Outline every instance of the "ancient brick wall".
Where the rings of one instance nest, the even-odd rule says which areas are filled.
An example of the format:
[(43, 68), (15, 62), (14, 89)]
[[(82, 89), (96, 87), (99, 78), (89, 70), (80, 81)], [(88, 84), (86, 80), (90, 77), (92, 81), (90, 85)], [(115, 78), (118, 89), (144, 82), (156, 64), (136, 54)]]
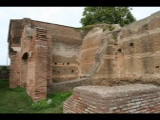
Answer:
[(8, 35), (10, 43), (10, 46), (15, 47), (20, 47), (21, 45), (21, 36), (23, 29), (24, 26), (23, 25), (22, 20), (11, 20), (10, 23), (11, 26), (10, 27), (11, 30), (9, 31), (9, 35)]
[(33, 25), (36, 26), (41, 27), (45, 29), (47, 29), (48, 47), (49, 51), (48, 49), (48, 72), (49, 84), (54, 83), (67, 81), (76, 79), (77, 77), (78, 79), (78, 70), (77, 66), (78, 64), (76, 60), (77, 59), (77, 55), (79, 51), (80, 47), (82, 43), (82, 37), (83, 37), (79, 30), (71, 27), (69, 27), (53, 24), (40, 22), (38, 21), (33, 21)]
[(48, 54), (48, 47), (47, 40), (48, 42), (47, 35), (47, 30), (42, 28), (35, 28), (36, 31), (35, 32), (36, 34), (35, 45), (34, 49), (35, 47), (35, 73), (34, 77), (35, 75), (34, 86), (34, 100), (38, 100), (45, 99), (47, 95), (47, 70), (48, 60), (47, 62)]
[(9, 52), (9, 56), (11, 60), (10, 71), (10, 77), (9, 75), (10, 82), (9, 86), (11, 87), (15, 87), (20, 86), (20, 63), (19, 65), (20, 61), (20, 58), (21, 54), (20, 56), (21, 47), (20, 49), (21, 45), (21, 35), (23, 28), (23, 26), (22, 21), (18, 20), (11, 20), (10, 23), (10, 29), (8, 37), (9, 47), (8, 45)]
[(93, 68), (96, 63), (95, 55), (98, 50), (102, 47), (102, 34), (101, 36), (102, 32), (102, 29), (97, 27), (92, 30), (84, 37), (82, 46), (80, 50), (80, 54), (78, 55), (79, 69), (79, 76), (82, 77), (89, 76), (91, 73)]
[(128, 25), (121, 29), (120, 36), (119, 41), (118, 39), (119, 44), (118, 46), (121, 51), (117, 56), (117, 61), (119, 66), (119, 70), (120, 80), (123, 80), (133, 82), (139, 81), (143, 83), (153, 83), (158, 85), (160, 82), (159, 78), (160, 76), (159, 71), (160, 73), (160, 58), (159, 54), (160, 48), (160, 43), (159, 39), (160, 35), (159, 31), (160, 23), (160, 13), (156, 13), (146, 18)]
[[(8, 38), (10, 52), (11, 64), (10, 82), (10, 86), (14, 87), (21, 86), (27, 88), (27, 92), (34, 100), (38, 100), (46, 98), (47, 93), (47, 89), (49, 92), (52, 83), (59, 82), (76, 79), (78, 76), (77, 60), (77, 55), (81, 45), (82, 41), (83, 34), (81, 34), (79, 30), (74, 28), (53, 24), (36, 21), (26, 18), (19, 20), (12, 20), (10, 23), (9, 40)], [(16, 43), (13, 39), (15, 36), (19, 38), (20, 41)]]
[[(32, 20), (28, 19), (26, 20), (25, 21), (24, 26), (21, 37), (21, 58), (20, 56), (21, 62), (20, 61), (21, 67), (21, 74), (20, 78), (21, 86), (24, 87), (28, 87), (29, 85), (28, 80), (29, 78), (28, 77), (33, 75), (31, 74), (29, 74), (28, 71), (32, 71), (32, 73), (36, 73), (32, 70), (32, 66), (29, 66), (29, 63), (30, 59), (34, 59), (29, 57), (29, 53), (31, 52), (30, 47), (31, 49), (31, 45), (33, 41), (32, 38), (27, 37), (27, 36), (26, 32), (27, 33), (26, 29), (30, 26), (31, 22), (31, 21)], [(32, 49), (34, 49), (34, 46), (32, 46)]]
[(48, 47), (47, 30), (38, 27), (34, 27), (31, 20), (29, 19), (24, 22), (26, 23), (22, 33), (21, 44), (21, 49), (22, 47), (21, 54), (21, 78), (20, 76), (21, 86), (22, 86), (27, 88), (27, 92), (32, 98), (35, 101), (43, 99), (45, 99), (47, 94), (47, 77), (48, 59)]
[(63, 113), (160, 113), (160, 88), (156, 86), (152, 85), (137, 84), (133, 84), (131, 85), (127, 85), (110, 87), (100, 86), (83, 86), (74, 88), (74, 91), (72, 96), (67, 99), (64, 103), (63, 108)]
[[(156, 13), (148, 17), (133, 23), (122, 28), (118, 25), (108, 25), (104, 24), (98, 25), (93, 25), (93, 29), (85, 33), (83, 30), (65, 26), (36, 21), (26, 18), (19, 20), (10, 20), (10, 28), (8, 37), (9, 47), (9, 55), (11, 59), (10, 76), (10, 87), (22, 86), (27, 88), (27, 93), (35, 100), (45, 98), (48, 91), (70, 90), (77, 86), (90, 84), (95, 85), (102, 85), (111, 86), (123, 84), (138, 83), (152, 83), (158, 85), (160, 84), (159, 76), (160, 78), (160, 58), (159, 54), (160, 48), (160, 43), (159, 39), (160, 35), (160, 14)], [(32, 32), (32, 36), (28, 36), (28, 32), (29, 28)], [(57, 89), (58, 86), (61, 89)]]
[[(117, 38), (120, 28), (120, 26), (115, 24), (116, 25), (109, 25), (106, 24), (102, 25), (97, 25), (93, 26), (94, 28), (88, 32), (88, 34), (84, 37), (81, 49), (80, 48), (80, 53), (78, 56), (79, 67), (78, 65), (79, 72), (79, 76), (85, 78), (92, 80), (92, 84), (97, 85), (101, 85), (103, 84), (108, 85), (113, 79), (113, 77), (117, 77), (118, 72), (117, 69), (117, 60), (115, 55), (116, 49), (118, 42), (117, 43)], [(112, 26), (112, 30), (111, 28)]]
[(20, 63), (19, 65), (20, 61), (20, 54), (18, 53), (14, 55), (11, 55), (10, 59), (11, 59), (10, 73), (9, 80), (10, 80), (9, 83), (9, 87), (13, 88), (19, 86), (20, 86)]
[(115, 28), (111, 30), (104, 30), (105, 27), (101, 25), (95, 27), (94, 29), (90, 30), (88, 34), (84, 37), (82, 45), (78, 59), (80, 65), (78, 66), (79, 70), (79, 77), (85, 77), (92, 80), (92, 84), (97, 85), (111, 85), (128, 84), (137, 82), (144, 83), (151, 83), (159, 85), (160, 81), (159, 79), (160, 65), (160, 59), (159, 55), (160, 45), (159, 39), (160, 35), (159, 30), (160, 24), (159, 19), (160, 21), (160, 13), (158, 12), (144, 19), (140, 20), (121, 28), (116, 25), (111, 25)]

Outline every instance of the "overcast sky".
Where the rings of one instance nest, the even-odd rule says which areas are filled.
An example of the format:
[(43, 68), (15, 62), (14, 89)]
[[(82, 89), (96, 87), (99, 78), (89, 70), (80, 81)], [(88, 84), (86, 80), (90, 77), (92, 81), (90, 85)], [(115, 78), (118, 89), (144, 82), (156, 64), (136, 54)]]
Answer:
[[(29, 18), (33, 20), (35, 20), (52, 23), (64, 25), (74, 27), (81, 27), (80, 20), (82, 18), (82, 14), (84, 9), (84, 7), (0, 7), (0, 65), (9, 65), (10, 63), (10, 61), (8, 55), (8, 45), (7, 40), (8, 36), (9, 24), (10, 19), (18, 19)], [(142, 19), (149, 16), (149, 15), (158, 11), (160, 11), (160, 7), (132, 7), (133, 11), (132, 9), (131, 11), (134, 17), (138, 20)]]

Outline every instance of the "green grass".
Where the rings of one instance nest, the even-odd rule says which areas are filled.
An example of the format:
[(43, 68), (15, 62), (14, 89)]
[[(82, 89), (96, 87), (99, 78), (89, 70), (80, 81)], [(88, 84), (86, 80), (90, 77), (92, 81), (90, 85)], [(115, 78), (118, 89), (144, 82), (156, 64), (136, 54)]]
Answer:
[[(8, 80), (4, 80), (0, 79), (0, 113), (63, 113), (63, 103), (68, 97), (72, 95), (72, 92), (68, 91), (69, 92), (61, 92), (57, 93), (49, 94), (46, 100), (43, 100), (36, 103), (32, 101), (32, 100), (26, 93), (25, 88), (18, 87), (16, 88), (9, 88), (8, 85), (9, 81)], [(53, 100), (52, 101), (52, 103), (48, 105), (46, 101), (49, 99)]]

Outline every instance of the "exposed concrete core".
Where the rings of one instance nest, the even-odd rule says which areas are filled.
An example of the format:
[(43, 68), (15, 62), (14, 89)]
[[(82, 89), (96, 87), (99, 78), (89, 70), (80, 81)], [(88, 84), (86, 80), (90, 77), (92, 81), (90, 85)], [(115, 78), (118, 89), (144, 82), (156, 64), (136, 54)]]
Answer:
[(128, 25), (122, 28), (117, 24), (110, 25), (104, 24), (90, 25), (90, 30), (86, 31), (80, 28), (76, 28), (59, 25), (32, 20), (28, 18), (10, 20), (8, 39), (9, 47), (9, 55), (11, 60), (10, 75), (10, 87), (15, 87), (19, 86), (27, 88), (27, 93), (31, 96), (34, 101), (45, 99), (48, 93), (54, 92), (71, 90), (75, 87), (83, 85), (98, 85), (113, 86), (137, 83), (149, 83), (157, 85), (160, 85), (160, 40), (160, 11), (146, 18)]
[(160, 111), (160, 88), (156, 86), (152, 85), (137, 84), (133, 84), (131, 85), (127, 85), (110, 87), (102, 86), (82, 86), (74, 88), (74, 92), (73, 95), (64, 102), (63, 111), (65, 113), (159, 113)]

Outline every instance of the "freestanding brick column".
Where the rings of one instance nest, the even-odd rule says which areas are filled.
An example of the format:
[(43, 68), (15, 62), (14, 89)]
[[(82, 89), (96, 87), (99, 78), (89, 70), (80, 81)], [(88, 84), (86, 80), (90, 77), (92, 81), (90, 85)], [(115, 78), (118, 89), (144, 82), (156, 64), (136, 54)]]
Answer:
[(48, 61), (47, 56), (48, 49), (47, 44), (47, 39), (46, 34), (47, 36), (47, 31), (42, 28), (37, 28), (39, 27), (31, 29), (33, 30), (32, 40), (31, 38), (30, 43), (30, 48), (29, 48), (27, 53), (29, 58), (28, 57), (27, 68), (27, 93), (31, 96), (34, 101), (38, 101), (46, 98), (47, 94), (47, 59)]
[(65, 113), (160, 113), (160, 88), (156, 86), (147, 84), (129, 84), (131, 85), (126, 85), (110, 87), (102, 86), (83, 86), (74, 88), (74, 92), (73, 95), (64, 102), (63, 111)]
[(36, 32), (35, 48), (35, 80), (33, 81), (34, 83), (34, 92), (33, 97), (32, 95), (34, 101), (36, 101), (41, 100), (46, 98), (47, 94), (47, 54), (48, 50), (47, 43), (47, 39), (46, 34), (47, 36), (47, 31), (42, 28), (36, 28), (35, 34)]
[(41, 100), (46, 98), (47, 94), (47, 59), (48, 61), (47, 54), (48, 50), (47, 41), (47, 31), (42, 28), (35, 28), (32, 26), (31, 28), (31, 24), (27, 24), (24, 28), (24, 30), (22, 36), (23, 40), (22, 41), (22, 55), (21, 74), (21, 86), (22, 86), (26, 87), (28, 95), (35, 101)]

